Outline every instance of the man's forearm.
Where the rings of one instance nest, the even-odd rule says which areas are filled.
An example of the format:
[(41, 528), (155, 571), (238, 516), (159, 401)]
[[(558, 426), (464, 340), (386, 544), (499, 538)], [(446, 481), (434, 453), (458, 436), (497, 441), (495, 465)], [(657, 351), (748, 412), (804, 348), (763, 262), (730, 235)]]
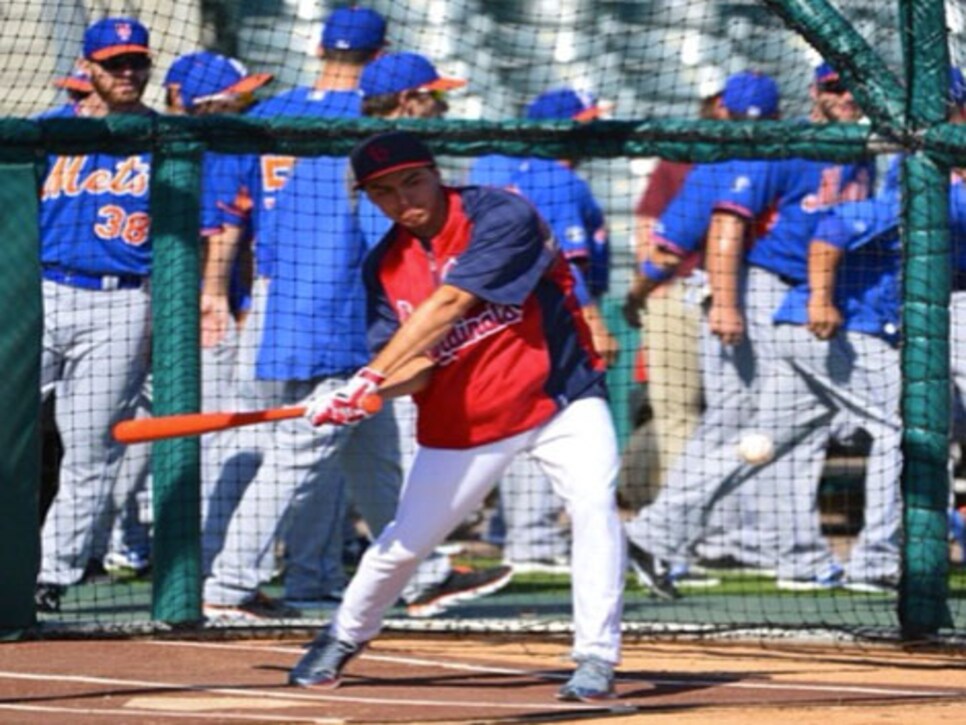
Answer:
[(418, 306), (410, 318), (405, 321), (389, 342), (370, 363), (369, 367), (389, 377), (415, 358), (423, 355), (444, 338), (455, 323), (462, 317), (478, 302), (478, 298), (470, 293), (453, 286), (444, 284), (422, 303)]
[(829, 304), (833, 303), (836, 274), (843, 253), (841, 249), (821, 240), (814, 240), (810, 243), (808, 255), (808, 278), (810, 293), (813, 299)]
[(739, 308), (739, 280), (744, 250), (744, 239), (746, 227), (745, 220), (735, 215), (727, 213), (715, 213), (712, 217), (708, 234), (706, 259), (705, 261), (711, 288), (713, 305), (735, 309)]

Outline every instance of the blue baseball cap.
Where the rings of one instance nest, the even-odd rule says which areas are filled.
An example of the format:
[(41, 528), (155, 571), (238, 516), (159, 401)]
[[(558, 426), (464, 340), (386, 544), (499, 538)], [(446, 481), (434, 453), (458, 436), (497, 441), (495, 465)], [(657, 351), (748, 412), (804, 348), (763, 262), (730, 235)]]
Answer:
[(176, 58), (169, 67), (163, 79), (162, 85), (166, 87), (171, 86), (176, 86), (180, 87), (189, 70), (198, 58), (207, 55), (214, 55), (209, 51), (200, 51), (182, 55)]
[(182, 102), (186, 110), (190, 110), (198, 103), (223, 99), (235, 95), (251, 92), (271, 81), (273, 76), (267, 73), (251, 74), (241, 61), (207, 51), (187, 55), (187, 61), (179, 66), (176, 77), (180, 79), (180, 91)]
[(356, 7), (343, 7), (335, 10), (329, 15), (324, 24), (321, 41), (322, 48), (338, 50), (375, 50), (385, 45), (386, 21), (380, 14), (371, 9)]
[(407, 132), (395, 131), (373, 135), (361, 142), (351, 151), (350, 160), (355, 180), (355, 187), (359, 188), (373, 180), (402, 169), (435, 166), (436, 162), (431, 152), (419, 138)]
[(84, 34), (83, 47), (84, 57), (90, 60), (99, 61), (120, 55), (133, 53), (142, 54), (149, 54), (149, 33), (145, 26), (132, 17), (110, 17), (101, 20), (88, 27)]
[(775, 116), (778, 112), (779, 107), (780, 93), (777, 84), (770, 76), (754, 71), (744, 71), (732, 75), (727, 79), (722, 96), (722, 104), (731, 113), (752, 118), (766, 118)]
[(397, 52), (383, 55), (371, 62), (364, 68), (360, 77), (359, 87), (364, 97), (395, 93), (410, 90), (435, 90), (444, 91), (466, 86), (466, 81), (461, 79), (442, 77), (432, 63), (422, 55), (410, 52)]
[(544, 92), (535, 98), (526, 109), (526, 118), (533, 120), (554, 119), (570, 119), (578, 121), (588, 121), (600, 116), (601, 110), (592, 94), (577, 91), (570, 88), (561, 88)]
[(822, 62), (815, 69), (814, 79), (816, 84), (838, 81), (840, 77), (838, 72), (827, 62)]

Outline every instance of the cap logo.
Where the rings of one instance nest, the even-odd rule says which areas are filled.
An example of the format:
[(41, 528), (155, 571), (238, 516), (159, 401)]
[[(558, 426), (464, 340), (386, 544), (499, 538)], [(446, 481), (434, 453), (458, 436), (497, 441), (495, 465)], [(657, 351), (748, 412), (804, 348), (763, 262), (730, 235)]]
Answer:
[(370, 146), (366, 153), (376, 162), (383, 163), (389, 160), (391, 156), (391, 151), (384, 146), (375, 144)]
[(123, 41), (129, 41), (132, 35), (132, 28), (130, 23), (122, 23), (115, 23), (115, 30), (119, 38)]

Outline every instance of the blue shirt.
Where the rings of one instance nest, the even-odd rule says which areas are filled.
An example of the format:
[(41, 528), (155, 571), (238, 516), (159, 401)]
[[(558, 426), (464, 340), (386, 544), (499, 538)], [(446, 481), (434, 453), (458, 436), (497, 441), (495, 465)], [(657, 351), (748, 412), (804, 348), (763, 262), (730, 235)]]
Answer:
[[(863, 201), (844, 203), (823, 214), (817, 225), (814, 237), (845, 252), (836, 273), (834, 303), (843, 316), (843, 329), (880, 337), (893, 344), (898, 343), (900, 323), (900, 295), (899, 278), (901, 261), (898, 217), (900, 200), (893, 194)], [(804, 282), (792, 288), (774, 315), (775, 322), (805, 325), (808, 320), (807, 308), (810, 292), (808, 283)]]
[[(151, 223), (149, 195), (151, 162), (150, 154), (123, 156), (105, 152), (73, 156), (49, 156), (41, 193), (39, 220), (42, 265), (90, 275), (147, 276), (151, 270)], [(43, 114), (41, 118), (77, 117), (76, 106), (68, 104)]]
[(798, 282), (807, 280), (807, 248), (823, 212), (839, 201), (866, 198), (873, 178), (873, 169), (870, 163), (843, 165), (797, 158), (778, 160), (734, 161), (727, 191), (714, 207), (716, 211), (730, 211), (750, 220), (758, 220), (756, 240), (747, 257), (748, 264), (761, 267), (781, 277)]
[[(366, 246), (354, 214), (359, 195), (351, 191), (351, 178), (347, 160), (341, 157), (291, 157), (266, 155), (257, 159), (257, 173), (253, 173), (253, 218), (257, 275), (270, 278), (264, 333), (256, 362), (256, 378), (279, 380), (304, 380), (352, 372), (367, 362), (369, 354), (365, 339), (365, 296), (361, 278), (361, 265)], [(290, 90), (260, 103), (249, 112), (253, 117), (274, 118), (282, 116), (337, 118), (361, 116), (361, 94), (356, 90), (319, 90), (304, 87)]]
[(661, 216), (655, 223), (652, 234), (655, 245), (682, 257), (703, 249), (709, 225), (716, 203), (724, 194), (730, 181), (733, 161), (694, 165), (689, 172), (681, 188)]

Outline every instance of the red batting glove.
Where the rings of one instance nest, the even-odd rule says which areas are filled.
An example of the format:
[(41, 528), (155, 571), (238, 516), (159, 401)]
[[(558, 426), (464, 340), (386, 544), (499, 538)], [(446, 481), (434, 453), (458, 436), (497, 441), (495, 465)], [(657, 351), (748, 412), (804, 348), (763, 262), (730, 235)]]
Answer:
[(373, 413), (363, 407), (363, 401), (369, 396), (375, 394), (381, 384), (385, 380), (385, 376), (378, 372), (369, 368), (364, 368), (359, 371), (342, 387), (309, 401), (305, 415), (316, 427), (324, 424), (351, 425), (370, 417)]

